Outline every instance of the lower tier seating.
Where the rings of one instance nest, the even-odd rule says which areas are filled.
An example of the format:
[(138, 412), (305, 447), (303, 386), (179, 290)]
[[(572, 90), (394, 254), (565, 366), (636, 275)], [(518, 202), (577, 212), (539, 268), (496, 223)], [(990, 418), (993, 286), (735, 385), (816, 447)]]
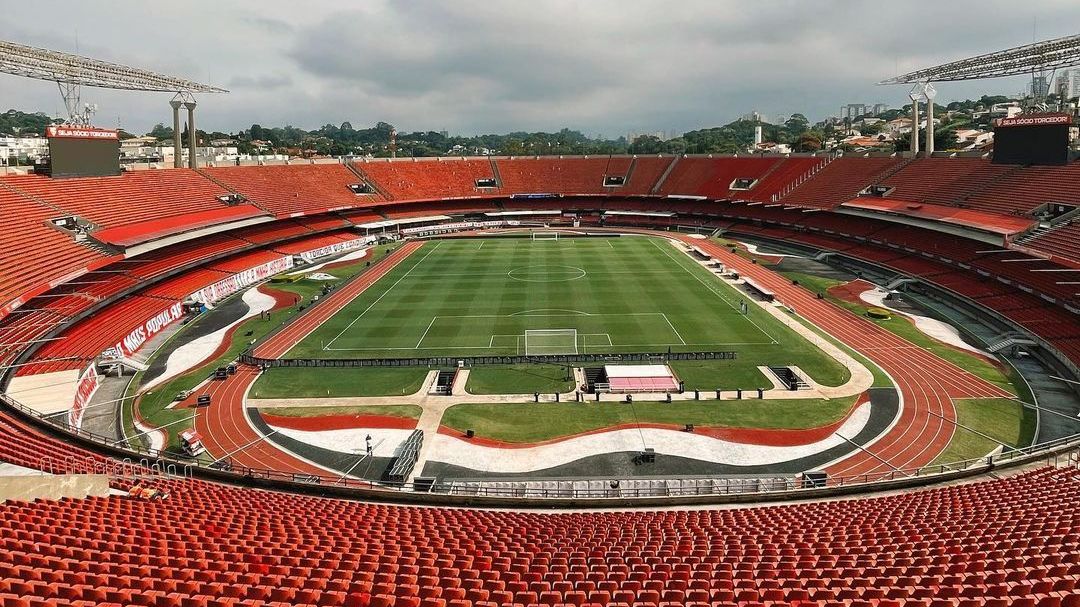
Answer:
[[(1080, 514), (1073, 506), (1080, 495), (1076, 469), (1044, 468), (1000, 479), (882, 497), (730, 509), (542, 513), (380, 505), (222, 486), (191, 480), (117, 480), (116, 489), (158, 489), (156, 500), (130, 495), (28, 502), (10, 501), (0, 506), (0, 604), (22, 607), (36, 605), (136, 605), (152, 607), (298, 605), (361, 607), (617, 606), (621, 607), (700, 606), (1014, 607), (1076, 607), (1080, 565)], [(24, 449), (40, 448), (41, 442), (22, 438), (12, 449), (0, 449), (0, 457), (18, 459)]]

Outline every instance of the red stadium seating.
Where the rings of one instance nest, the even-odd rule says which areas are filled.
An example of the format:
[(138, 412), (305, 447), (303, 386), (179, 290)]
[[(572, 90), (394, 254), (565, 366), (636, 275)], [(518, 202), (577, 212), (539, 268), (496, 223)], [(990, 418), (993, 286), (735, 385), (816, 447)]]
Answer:
[(56, 340), (47, 342), (34, 354), (35, 364), (20, 367), (16, 375), (28, 375), (81, 368), (106, 349), (114, 345), (145, 321), (169, 307), (171, 301), (157, 297), (129, 296), (62, 332)]
[(395, 201), (424, 200), (497, 195), (500, 189), (476, 188), (476, 179), (495, 179), (492, 164), (487, 158), (451, 159), (436, 159), (398, 160), (378, 159), (354, 164), (380, 189)]
[(775, 202), (779, 197), (781, 192), (792, 186), (799, 179), (804, 177), (813, 169), (822, 165), (825, 161), (821, 158), (807, 157), (794, 157), (784, 159), (772, 168), (769, 173), (761, 177), (759, 182), (748, 192), (735, 194), (738, 199), (762, 202)]
[(1050, 255), (1062, 258), (1074, 263), (1080, 263), (1080, 222), (1074, 220), (1073, 222), (1053, 229), (1026, 243), (1026, 247), (1037, 250)]
[[(58, 605), (113, 602), (148, 606), (293, 604), (297, 605), (396, 606), (592, 605), (654, 607), (680, 605), (955, 606), (1038, 605), (1075, 607), (1080, 516), (1072, 506), (1080, 492), (1075, 469), (1044, 468), (1000, 479), (876, 498), (719, 510), (542, 513), (380, 505), (214, 485), (196, 480), (139, 480), (138, 485), (155, 487), (166, 496), (158, 500), (121, 495), (52, 501), (10, 502), (0, 505), (0, 535), (5, 557), (0, 562), (0, 599), (7, 604), (33, 600)], [(3, 422), (0, 431), (19, 440), (0, 455), (34, 465), (20, 454), (54, 441), (23, 435)], [(135, 480), (116, 480), (117, 488), (133, 487)]]
[(833, 208), (856, 197), (858, 193), (877, 182), (879, 177), (899, 166), (902, 160), (894, 157), (866, 158), (842, 157), (832, 161), (810, 179), (795, 188), (782, 198), (782, 202), (802, 206), (825, 208)]
[(35, 176), (7, 178), (7, 183), (12, 187), (36, 197), (69, 214), (75, 214), (103, 227), (111, 228), (171, 218), (172, 231), (177, 232), (200, 226), (188, 225), (188, 218), (203, 213), (211, 213), (221, 211), (228, 212), (229, 207), (216, 198), (229, 192), (196, 172), (186, 169), (170, 169), (127, 172), (115, 177), (68, 179), (53, 179)]
[(735, 179), (741, 178), (760, 179), (776, 166), (782, 159), (771, 157), (738, 158), (732, 157), (709, 158), (705, 157), (683, 157), (678, 160), (671, 172), (663, 182), (658, 193), (666, 195), (697, 195), (720, 199), (744, 197), (744, 192), (731, 190), (730, 186)]
[(369, 204), (372, 198), (368, 195), (356, 195), (347, 186), (362, 182), (360, 177), (341, 164), (311, 164), (206, 168), (202, 170), (213, 179), (248, 198), (251, 202), (279, 216), (324, 213), (331, 210), (352, 208)]
[(63, 212), (7, 188), (8, 184), (19, 184), (31, 178), (5, 178), (0, 181), (0, 229), (3, 233), (3, 247), (0, 247), (0, 319), (8, 313), (7, 305), (20, 296), (26, 297), (46, 289), (50, 283), (64, 279), (81, 268), (107, 263), (108, 259), (106, 255), (87, 246), (75, 243), (73, 237), (47, 224), (48, 220), (63, 216)]

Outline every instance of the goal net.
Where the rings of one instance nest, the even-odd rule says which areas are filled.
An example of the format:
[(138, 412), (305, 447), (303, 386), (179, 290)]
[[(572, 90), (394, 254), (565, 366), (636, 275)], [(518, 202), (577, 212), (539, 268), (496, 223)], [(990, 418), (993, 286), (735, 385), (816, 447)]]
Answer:
[(541, 330), (526, 330), (524, 335), (525, 355), (529, 356), (540, 355), (578, 354), (577, 329), (543, 329)]
[(559, 232), (537, 232), (535, 231), (531, 233), (533, 241), (542, 240), (559, 240)]

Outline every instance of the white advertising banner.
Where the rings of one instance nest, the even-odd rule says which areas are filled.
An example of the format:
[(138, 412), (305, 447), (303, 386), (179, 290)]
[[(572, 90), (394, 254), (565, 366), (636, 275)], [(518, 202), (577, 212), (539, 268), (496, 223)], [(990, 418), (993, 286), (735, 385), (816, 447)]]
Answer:
[(273, 275), (294, 267), (292, 257), (284, 256), (274, 260), (235, 274), (197, 291), (190, 296), (191, 300), (205, 304), (212, 304), (250, 285), (268, 278)]

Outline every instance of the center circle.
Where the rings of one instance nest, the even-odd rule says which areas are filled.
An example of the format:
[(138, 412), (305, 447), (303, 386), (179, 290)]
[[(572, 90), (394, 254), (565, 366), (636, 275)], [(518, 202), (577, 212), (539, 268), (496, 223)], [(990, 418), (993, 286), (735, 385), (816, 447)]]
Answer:
[(561, 282), (575, 280), (585, 277), (588, 273), (583, 269), (574, 266), (558, 265), (549, 265), (544, 264), (520, 267), (510, 270), (507, 274), (509, 278), (520, 281), (540, 283)]

